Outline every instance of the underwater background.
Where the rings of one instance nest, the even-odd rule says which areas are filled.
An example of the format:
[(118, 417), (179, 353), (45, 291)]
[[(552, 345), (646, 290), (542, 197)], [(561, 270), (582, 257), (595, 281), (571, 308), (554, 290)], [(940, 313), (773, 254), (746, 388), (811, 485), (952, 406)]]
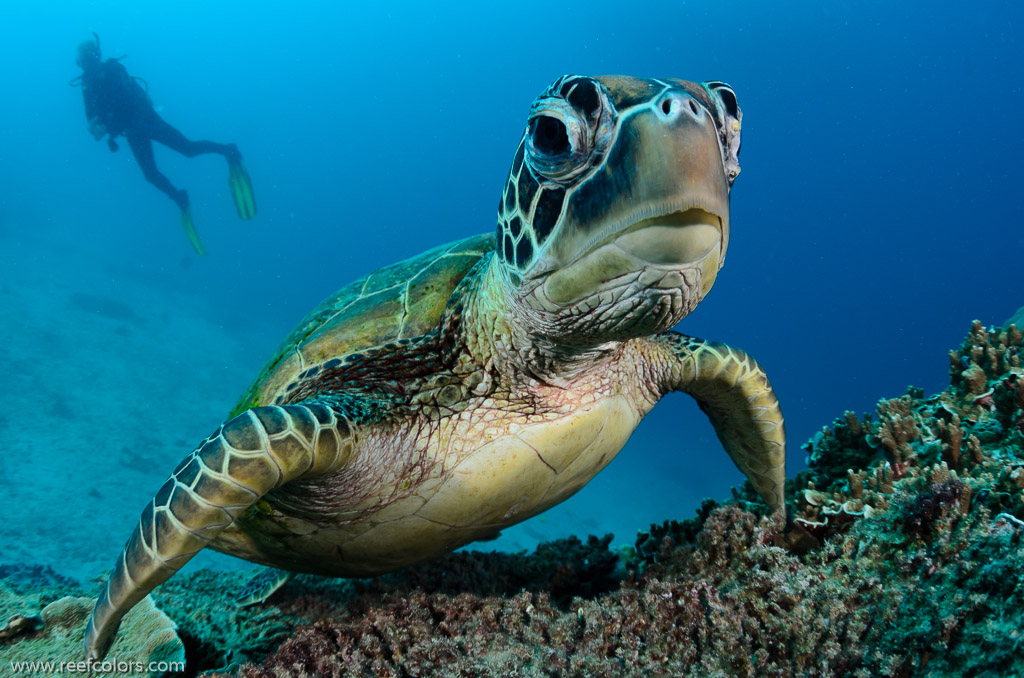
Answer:
[[(726, 81), (735, 89), (744, 114), (742, 173), (732, 191), (732, 245), (714, 291), (678, 330), (742, 347), (758, 359), (772, 379), (788, 423), (790, 476), (805, 464), (801, 445), (846, 408), (861, 412), (913, 385), (932, 393), (946, 387), (947, 351), (958, 345), (972, 318), (1001, 324), (1024, 300), (1020, 261), (1024, 243), (1019, 197), (1024, 180), (1021, 4), (1013, 2), (732, 2), (520, 3), (515, 4), (192, 2), (160, 3), (98, 2), (4, 3), (0, 11), (3, 94), (0, 110), (0, 485), (0, 562), (38, 563), (87, 582), (111, 566), (143, 507), (179, 460), (218, 425), (278, 344), (308, 311), (343, 284), (433, 246), (494, 229), (495, 208), (533, 97), (566, 72)], [(675, 395), (653, 410), (612, 465), (571, 500), (477, 548), (519, 550), (564, 535), (615, 532), (615, 543), (633, 543), (636, 530), (663, 519), (691, 517), (704, 497), (724, 498), (741, 479), (694, 402)], [(157, 163), (176, 186), (187, 189), (208, 256), (196, 257), (181, 231), (175, 205), (144, 181), (125, 144), (114, 154), (88, 135), (74, 61), (76, 44), (98, 32), (105, 57), (123, 56), (128, 72), (145, 79), (160, 114), (190, 138), (238, 143), (255, 186), (259, 215), (248, 223), (235, 217), (222, 157), (185, 158), (158, 146)], [(191, 565), (233, 568), (249, 564), (206, 552)]]

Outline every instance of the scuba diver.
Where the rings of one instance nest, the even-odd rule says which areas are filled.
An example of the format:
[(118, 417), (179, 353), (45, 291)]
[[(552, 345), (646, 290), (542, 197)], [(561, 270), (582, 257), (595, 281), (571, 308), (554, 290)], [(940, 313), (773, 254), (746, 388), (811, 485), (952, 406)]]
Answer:
[(124, 136), (147, 181), (169, 196), (179, 206), (182, 226), (197, 254), (204, 255), (205, 251), (194, 225), (187, 191), (176, 189), (155, 164), (152, 141), (156, 141), (190, 158), (204, 153), (217, 153), (224, 156), (229, 166), (229, 184), (239, 217), (244, 220), (252, 219), (257, 214), (250, 178), (241, 163), (241, 155), (235, 144), (221, 144), (210, 141), (192, 141), (168, 123), (155, 110), (143, 82), (129, 74), (118, 58), (102, 59), (98, 35), (93, 33), (94, 39), (84, 41), (78, 47), (76, 63), (83, 73), (70, 84), (82, 86), (86, 115), (90, 133), (98, 141), (107, 136), (107, 145), (112, 153), (118, 150), (117, 137)]

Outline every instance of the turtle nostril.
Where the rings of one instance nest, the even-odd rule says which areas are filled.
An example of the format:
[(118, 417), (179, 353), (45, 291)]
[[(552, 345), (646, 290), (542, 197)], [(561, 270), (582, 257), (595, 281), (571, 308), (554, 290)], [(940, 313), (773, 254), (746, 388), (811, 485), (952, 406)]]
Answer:
[(694, 100), (690, 99), (688, 103), (692, 113), (696, 116), (699, 115), (699, 110), (698, 106)]
[(669, 115), (672, 110), (672, 99), (665, 99), (663, 102), (661, 107), (664, 114)]

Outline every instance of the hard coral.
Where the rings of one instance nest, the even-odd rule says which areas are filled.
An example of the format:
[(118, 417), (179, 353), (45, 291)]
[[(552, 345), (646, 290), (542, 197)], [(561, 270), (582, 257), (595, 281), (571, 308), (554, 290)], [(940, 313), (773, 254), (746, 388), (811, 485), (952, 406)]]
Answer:
[(352, 615), (354, 610), (365, 609), (369, 615), (375, 607), (367, 601), (380, 601), (395, 593), (406, 597), (418, 591), (483, 598), (515, 595), (525, 590), (542, 594), (556, 605), (566, 605), (577, 597), (588, 598), (619, 586), (615, 573), (619, 556), (608, 549), (612, 535), (601, 538), (590, 536), (585, 542), (573, 537), (540, 545), (533, 554), (489, 553), (465, 551), (448, 554), (404, 570), (370, 580), (340, 580), (300, 576), (274, 595), (268, 605), (239, 608), (232, 601), (251, 573), (219, 573), (201, 571), (172, 579), (153, 595), (178, 622), (188, 653), (189, 666), (200, 670), (221, 669), (261, 659), (280, 645), (297, 626), (325, 617)]
[[(50, 603), (40, 612), (41, 628), (30, 635), (15, 640), (5, 648), (4, 656), (5, 666), (31, 662), (76, 663), (84, 660), (83, 638), (87, 621), (95, 603), (95, 599), (67, 596)], [(185, 656), (182, 644), (176, 634), (174, 622), (154, 605), (151, 598), (146, 597), (126, 617), (106, 659), (114, 666), (169, 666), (184, 662)]]

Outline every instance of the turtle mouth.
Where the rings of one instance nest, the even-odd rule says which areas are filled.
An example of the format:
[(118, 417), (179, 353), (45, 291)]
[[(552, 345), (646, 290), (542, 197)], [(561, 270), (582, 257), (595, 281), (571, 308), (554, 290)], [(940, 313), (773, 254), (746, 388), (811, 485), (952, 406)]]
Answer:
[(700, 208), (688, 208), (629, 221), (628, 226), (609, 229), (592, 240), (582, 254), (570, 263), (547, 273), (541, 278), (547, 300), (556, 305), (569, 304), (603, 289), (646, 275), (642, 286), (662, 288), (664, 284), (648, 281), (652, 275), (659, 280), (658, 271), (675, 274), (664, 279), (682, 284), (683, 280), (678, 274), (683, 270), (696, 271), (702, 279), (700, 297), (710, 289), (720, 267), (725, 247), (723, 218)]
[(625, 229), (612, 234), (592, 250), (614, 242), (615, 246), (638, 259), (655, 265), (690, 264), (702, 261), (721, 247), (723, 235), (722, 219), (716, 215), (699, 208), (691, 208), (660, 216), (639, 220)]

